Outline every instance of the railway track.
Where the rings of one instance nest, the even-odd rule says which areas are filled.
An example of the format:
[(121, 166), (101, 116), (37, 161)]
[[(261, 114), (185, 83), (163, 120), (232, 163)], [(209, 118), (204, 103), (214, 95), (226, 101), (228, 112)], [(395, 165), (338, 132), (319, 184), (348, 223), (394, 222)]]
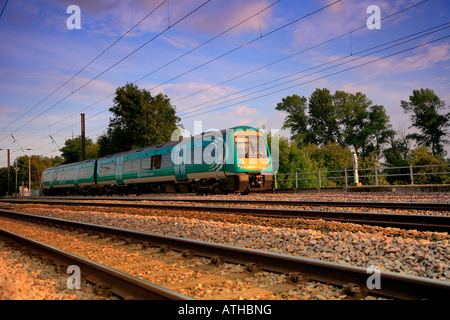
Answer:
[(21, 245), (40, 257), (49, 260), (53, 265), (62, 266), (65, 270), (70, 266), (75, 265), (79, 267), (85, 280), (97, 285), (98, 291), (107, 289), (109, 293), (116, 295), (124, 299), (133, 299), (172, 300), (190, 300), (190, 298), (170, 290), (160, 287), (127, 274), (100, 264), (96, 262), (46, 244), (4, 229), (0, 228), (0, 236)]
[(207, 206), (174, 205), (160, 204), (148, 204), (132, 202), (121, 203), (115, 202), (95, 202), (55, 200), (8, 199), (0, 199), (0, 202), (26, 204), (37, 204), (73, 206), (106, 207), (174, 210), (226, 213), (244, 215), (250, 215), (262, 217), (296, 218), (307, 219), (318, 219), (376, 226), (391, 227), (424, 231), (450, 232), (450, 216), (404, 214), (355, 212), (331, 211), (297, 210), (278, 208), (259, 208), (237, 207)]
[[(379, 271), (379, 275), (381, 286), (377, 288), (368, 288), (368, 276), (367, 269), (348, 265), (272, 253), (174, 237), (98, 225), (32, 215), (4, 210), (0, 210), (1, 216), (24, 219), (29, 222), (44, 224), (53, 228), (58, 228), (60, 234), (62, 228), (67, 228), (73, 232), (89, 232), (90, 237), (104, 243), (104, 237), (112, 237), (116, 239), (140, 243), (142, 248), (159, 247), (158, 251), (166, 252), (170, 249), (187, 258), (203, 257), (210, 260), (214, 264), (197, 265), (197, 271), (202, 271), (214, 269), (226, 262), (245, 266), (246, 271), (256, 273), (262, 271), (284, 274), (287, 281), (263, 288), (244, 289), (245, 293), (239, 292), (247, 297), (253, 292), (281, 292), (303, 286), (305, 282), (314, 281), (336, 285), (344, 288), (349, 296), (354, 295), (358, 297), (369, 295), (373, 295), (399, 299), (450, 299), (450, 282), (400, 274), (389, 272)], [(157, 287), (159, 294), (164, 291), (164, 296), (157, 298), (182, 299), (189, 298), (178, 293), (172, 293), (160, 287), (113, 269), (105, 267), (110, 274), (131, 278), (139, 287)], [(99, 264), (92, 261), (84, 262), (78, 259), (66, 261), (65, 264), (86, 263), (86, 269)], [(131, 292), (122, 293), (119, 295), (137, 298), (146, 297), (135, 294), (131, 288)], [(112, 284), (117, 280), (108, 280), (106, 286), (110, 290), (120, 292)], [(151, 264), (148, 260), (138, 261), (131, 259), (134, 264), (140, 266)], [(35, 242), (13, 235), (24, 243), (30, 243), (34, 247), (39, 245)], [(214, 276), (209, 276), (209, 281), (222, 283), (223, 277), (219, 277), (214, 280)], [(44, 245), (44, 250), (55, 253), (56, 249), (48, 245)], [(236, 298), (235, 295), (222, 295), (217, 298)], [(179, 283), (171, 287), (181, 289), (185, 284)], [(197, 279), (188, 285), (201, 283), (204, 279)], [(128, 257), (120, 258), (127, 268)], [(246, 274), (242, 276), (233, 276), (246, 279), (252, 276)], [(86, 239), (86, 235), (80, 234), (79, 238)], [(146, 250), (137, 249), (138, 253)], [(69, 253), (65, 252), (65, 260)], [(90, 252), (94, 256), (97, 252)], [(184, 259), (174, 258), (178, 261)], [(121, 265), (115, 260), (115, 264)], [(97, 274), (97, 278), (103, 278)]]
[[(190, 199), (151, 197), (139, 197), (63, 197), (49, 197), (23, 198), (23, 200), (56, 200), (85, 201), (97, 201), (101, 200), (135, 202), (147, 201), (164, 202), (177, 202), (200, 203), (204, 204), (208, 203), (215, 204), (234, 204), (259, 205), (301, 206), (309, 206), (346, 207), (371, 208), (398, 209), (426, 210), (428, 211), (450, 211), (450, 204), (444, 203), (429, 203), (417, 202), (413, 203), (409, 202), (380, 202), (366, 201), (362, 202), (348, 201), (302, 201), (298, 200), (294, 201), (284, 200), (247, 200), (225, 199)], [(0, 200), (9, 200), (5, 197)]]

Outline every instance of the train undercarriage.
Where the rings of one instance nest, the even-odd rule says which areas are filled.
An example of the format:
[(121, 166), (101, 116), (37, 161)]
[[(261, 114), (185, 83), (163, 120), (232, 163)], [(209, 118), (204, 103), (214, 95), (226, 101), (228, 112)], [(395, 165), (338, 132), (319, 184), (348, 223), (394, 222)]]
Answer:
[(118, 195), (123, 196), (133, 194), (137, 195), (155, 193), (195, 193), (199, 195), (236, 193), (247, 194), (252, 191), (261, 191), (270, 188), (272, 183), (272, 175), (259, 175), (240, 174), (232, 176), (218, 179), (211, 178), (207, 179), (197, 179), (189, 181), (147, 183), (120, 185), (98, 185), (81, 187), (59, 188), (51, 188), (43, 190), (44, 195), (57, 195), (61, 196), (70, 195), (90, 195), (95, 196), (108, 195), (106, 196)]

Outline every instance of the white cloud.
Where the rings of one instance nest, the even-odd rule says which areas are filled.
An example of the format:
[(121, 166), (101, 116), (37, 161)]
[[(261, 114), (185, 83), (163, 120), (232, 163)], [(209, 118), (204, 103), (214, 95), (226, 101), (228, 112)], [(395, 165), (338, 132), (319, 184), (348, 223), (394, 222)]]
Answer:
[(250, 108), (244, 105), (242, 106), (237, 106), (232, 109), (234, 109), (233, 112), (237, 115), (241, 116), (242, 115), (253, 115), (259, 112), (258, 111), (258, 110), (254, 108)]
[[(293, 48), (304, 47), (304, 44), (313, 44), (321, 42), (356, 29), (366, 25), (367, 20), (370, 16), (367, 12), (367, 8), (371, 5), (375, 4), (380, 7), (382, 18), (398, 11), (406, 6), (402, 0), (398, 1), (389, 1), (379, 0), (375, 2), (367, 0), (350, 0), (336, 3), (325, 9), (315, 14), (300, 22), (292, 34), (293, 38), (292, 44)], [(335, 0), (326, 0), (316, 5), (316, 9), (328, 5), (332, 4)], [(387, 22), (398, 24), (406, 17), (396, 16), (395, 22), (389, 21)], [(350, 45), (349, 38), (344, 40)], [(382, 21), (382, 28), (386, 21)]]
[(383, 60), (377, 63), (376, 73), (400, 73), (423, 70), (433, 67), (436, 63), (446, 61), (450, 59), (450, 44), (446, 43), (447, 44), (436, 45), (432, 45), (417, 49), (410, 55), (406, 57), (402, 55)]
[[(192, 17), (192, 22), (190, 26), (196, 32), (216, 33), (221, 32), (235, 25), (269, 6), (270, 2), (266, 0), (248, 0), (244, 1), (238, 0), (227, 0), (218, 2), (202, 11), (199, 14)], [(260, 27), (262, 31), (267, 27), (272, 17), (272, 10), (268, 9), (251, 19), (233, 29), (232, 34), (250, 31), (259, 33)]]

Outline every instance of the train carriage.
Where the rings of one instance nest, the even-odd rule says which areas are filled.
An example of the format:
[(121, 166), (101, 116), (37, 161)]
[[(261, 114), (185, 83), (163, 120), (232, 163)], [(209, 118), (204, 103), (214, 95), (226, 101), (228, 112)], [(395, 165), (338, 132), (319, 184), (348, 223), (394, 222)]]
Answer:
[(83, 194), (136, 194), (158, 192), (195, 192), (200, 194), (209, 193), (247, 192), (255, 190), (263, 190), (271, 187), (272, 179), (272, 161), (266, 138), (258, 129), (246, 126), (242, 126), (218, 131), (209, 131), (193, 137), (188, 137), (181, 140), (107, 156), (78, 163), (65, 165), (44, 170), (42, 185), (45, 194), (73, 192)]
[[(51, 195), (52, 194), (68, 194), (77, 190), (79, 193), (86, 188), (91, 189), (89, 188), (95, 187), (95, 169), (96, 163), (95, 159), (91, 159), (82, 162), (62, 165), (57, 167), (48, 168), (43, 171), (41, 181), (41, 187), (45, 194)], [(90, 193), (86, 191), (85, 193)]]

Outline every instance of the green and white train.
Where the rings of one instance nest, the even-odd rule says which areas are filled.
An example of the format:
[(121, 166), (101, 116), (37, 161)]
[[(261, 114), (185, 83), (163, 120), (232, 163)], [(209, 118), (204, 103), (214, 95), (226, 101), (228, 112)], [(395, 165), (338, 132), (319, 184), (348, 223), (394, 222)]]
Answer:
[(75, 163), (62, 165), (44, 170), (42, 175), (41, 186), (45, 195), (59, 195), (78, 194), (85, 195), (140, 194), (160, 192), (194, 192), (199, 194), (240, 192), (245, 193), (252, 191), (263, 190), (270, 188), (272, 183), (273, 164), (265, 135), (256, 128), (245, 126), (240, 126), (219, 131), (209, 131), (193, 137), (167, 143)]

